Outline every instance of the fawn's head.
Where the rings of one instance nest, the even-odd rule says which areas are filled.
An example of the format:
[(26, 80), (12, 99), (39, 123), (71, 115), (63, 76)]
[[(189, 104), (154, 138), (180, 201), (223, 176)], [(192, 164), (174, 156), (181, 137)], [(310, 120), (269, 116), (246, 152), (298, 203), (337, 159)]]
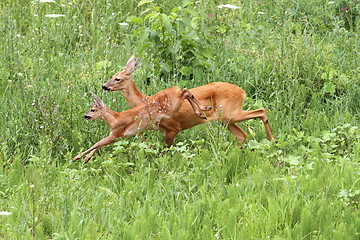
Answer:
[(123, 70), (118, 72), (108, 81), (102, 86), (103, 89), (107, 91), (115, 91), (124, 89), (127, 85), (132, 79), (132, 73), (135, 71), (138, 64), (138, 60), (136, 59), (134, 55), (130, 57)]
[(84, 118), (87, 120), (92, 120), (101, 118), (103, 115), (103, 113), (105, 106), (101, 99), (94, 94), (92, 94), (93, 97), (95, 101), (95, 104), (93, 104), (87, 114), (85, 114)]

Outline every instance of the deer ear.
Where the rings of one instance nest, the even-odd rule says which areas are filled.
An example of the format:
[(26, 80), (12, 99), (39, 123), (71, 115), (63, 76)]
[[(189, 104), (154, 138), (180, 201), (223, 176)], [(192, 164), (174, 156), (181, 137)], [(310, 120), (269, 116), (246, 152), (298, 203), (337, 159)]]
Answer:
[(100, 107), (104, 107), (104, 103), (102, 101), (98, 96), (93, 93), (92, 94), (92, 95), (94, 99), (96, 104)]
[(136, 59), (135, 55), (132, 55), (127, 62), (124, 69), (130, 73), (133, 73), (136, 69), (138, 65), (139, 61)]

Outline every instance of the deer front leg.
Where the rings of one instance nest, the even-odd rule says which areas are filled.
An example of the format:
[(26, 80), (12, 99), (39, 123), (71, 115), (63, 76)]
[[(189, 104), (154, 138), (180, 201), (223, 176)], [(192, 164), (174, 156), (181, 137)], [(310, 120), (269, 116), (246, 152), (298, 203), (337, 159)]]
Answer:
[(112, 137), (114, 136), (109, 136), (105, 138), (104, 138), (92, 146), (92, 147), (85, 151), (73, 158), (73, 161), (75, 161), (81, 158), (88, 153), (91, 152), (87, 158), (86, 157), (85, 162), (88, 162), (91, 157), (92, 157), (96, 150), (106, 145), (113, 143), (116, 138)]
[(91, 151), (87, 156), (84, 161), (84, 163), (87, 163), (97, 150), (98, 149), (95, 149)]

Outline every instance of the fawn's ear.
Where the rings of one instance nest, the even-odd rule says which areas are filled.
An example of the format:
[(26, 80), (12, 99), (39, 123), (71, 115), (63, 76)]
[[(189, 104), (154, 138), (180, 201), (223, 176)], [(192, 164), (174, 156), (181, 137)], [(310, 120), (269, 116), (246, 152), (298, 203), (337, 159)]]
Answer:
[(100, 107), (104, 107), (105, 106), (101, 99), (96, 95), (93, 93), (92, 94), (92, 95), (94, 99), (96, 104)]
[(136, 69), (138, 65), (139, 61), (136, 59), (135, 55), (132, 55), (127, 62), (124, 68), (124, 70), (125, 70), (129, 73), (133, 73)]

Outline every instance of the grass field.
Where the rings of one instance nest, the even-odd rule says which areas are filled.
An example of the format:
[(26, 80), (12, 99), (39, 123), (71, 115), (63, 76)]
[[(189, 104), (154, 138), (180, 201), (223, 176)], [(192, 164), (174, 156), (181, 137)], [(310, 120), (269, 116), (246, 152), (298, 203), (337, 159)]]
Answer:
[[(211, 0), (207, 1), (107, 0), (56, 0), (52, 1), (2, 0), (0, 4), (0, 149), (0, 238), (7, 239), (339, 239), (360, 239), (360, 5), (359, 1), (296, 0), (252, 1), (241, 0), (225, 2)], [(163, 135), (152, 131), (145, 132), (146, 144), (138, 136), (120, 140), (96, 153), (89, 163), (71, 162), (72, 158), (108, 134), (109, 129), (103, 121), (84, 122), (83, 116), (93, 102), (91, 92), (96, 93), (112, 110), (121, 111), (129, 108), (120, 92), (105, 92), (100, 88), (114, 73), (121, 69), (132, 54), (142, 58), (133, 80), (144, 94), (150, 95), (174, 85), (190, 88), (216, 81), (230, 82), (242, 87), (247, 93), (244, 109), (266, 108), (276, 142), (266, 141), (266, 133), (261, 120), (252, 120), (238, 124), (249, 134), (242, 150), (238, 149), (235, 138), (222, 126), (216, 123), (201, 125), (180, 133), (171, 149), (164, 149)], [(217, 7), (227, 3), (240, 8)]]

